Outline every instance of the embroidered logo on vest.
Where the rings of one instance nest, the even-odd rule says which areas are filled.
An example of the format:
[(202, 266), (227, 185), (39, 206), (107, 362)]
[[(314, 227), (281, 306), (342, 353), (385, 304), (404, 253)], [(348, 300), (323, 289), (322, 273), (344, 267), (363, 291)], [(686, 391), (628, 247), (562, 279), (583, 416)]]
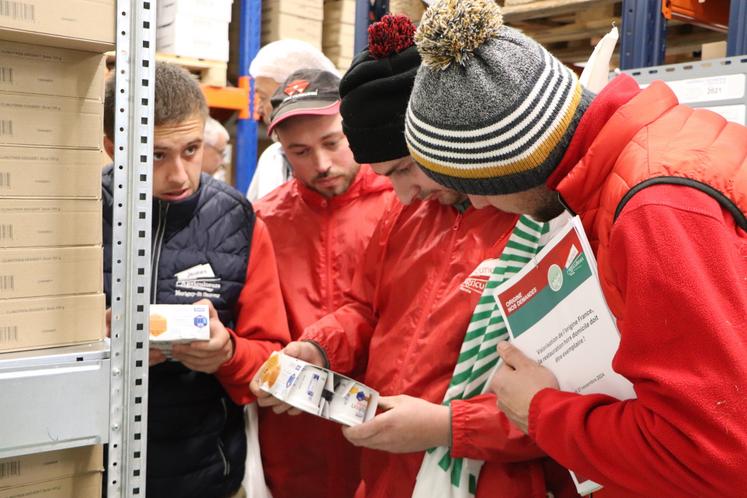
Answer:
[(174, 275), (177, 279), (175, 293), (176, 296), (195, 298), (220, 298), (221, 279), (216, 277), (210, 264), (206, 263), (197, 265), (177, 273)]

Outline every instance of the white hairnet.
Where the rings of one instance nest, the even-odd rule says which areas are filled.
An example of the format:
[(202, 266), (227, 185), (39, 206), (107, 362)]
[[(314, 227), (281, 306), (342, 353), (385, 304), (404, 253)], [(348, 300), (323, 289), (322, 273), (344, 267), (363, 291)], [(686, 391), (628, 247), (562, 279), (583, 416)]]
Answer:
[(249, 73), (252, 78), (263, 77), (271, 78), (278, 83), (282, 83), (294, 72), (300, 69), (316, 69), (328, 71), (340, 76), (334, 65), (322, 52), (306, 42), (293, 39), (287, 39), (273, 42), (261, 48), (251, 63)]

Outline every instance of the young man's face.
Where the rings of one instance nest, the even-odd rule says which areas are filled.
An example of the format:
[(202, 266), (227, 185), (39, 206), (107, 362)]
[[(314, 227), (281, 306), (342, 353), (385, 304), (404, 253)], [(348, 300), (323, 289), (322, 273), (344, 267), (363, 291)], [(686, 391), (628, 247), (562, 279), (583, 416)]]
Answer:
[(435, 200), (444, 205), (453, 205), (464, 200), (467, 196), (441, 186), (424, 173), (410, 156), (388, 161), (371, 164), (373, 170), (378, 174), (389, 178), (399, 199), (403, 204), (408, 205), (415, 199), (430, 200)]
[(258, 100), (257, 112), (266, 125), (270, 125), (270, 118), (272, 111), (271, 97), (278, 88), (280, 84), (271, 78), (261, 76), (254, 79), (255, 90)]
[(311, 189), (326, 197), (332, 197), (346, 192), (358, 173), (360, 165), (355, 162), (342, 128), (342, 119), (339, 113), (331, 116), (318, 116), (304, 115), (291, 117), (277, 126), (276, 133), (279, 141), (292, 168), (294, 177)]
[(195, 114), (191, 117), (178, 123), (158, 125), (154, 129), (153, 182), (153, 196), (159, 199), (167, 201), (178, 201), (186, 198), (193, 194), (199, 188), (203, 151), (203, 142), (205, 119), (199, 114)]
[(473, 206), (479, 209), (484, 207), (491, 206), (497, 209), (508, 213), (519, 214), (527, 214), (540, 221), (548, 221), (559, 215), (564, 209), (558, 198), (557, 193), (550, 190), (544, 185), (541, 185), (525, 191), (510, 194), (485, 196), (479, 195), (470, 195), (468, 196)]

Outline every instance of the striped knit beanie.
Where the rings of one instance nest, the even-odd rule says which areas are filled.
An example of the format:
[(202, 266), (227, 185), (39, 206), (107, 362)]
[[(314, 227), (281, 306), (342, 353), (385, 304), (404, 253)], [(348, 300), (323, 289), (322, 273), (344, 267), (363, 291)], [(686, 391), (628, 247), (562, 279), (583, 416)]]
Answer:
[(411, 154), (423, 170), (437, 182), (451, 189), (470, 194), (499, 195), (523, 191), (543, 184), (560, 161), (581, 118), (594, 96), (581, 86), (575, 74), (536, 42), (513, 29), (503, 25), (500, 9), (493, 0), (438, 0), (426, 12), (415, 36), (416, 43), (423, 61), (416, 77), (406, 116), (406, 140)]

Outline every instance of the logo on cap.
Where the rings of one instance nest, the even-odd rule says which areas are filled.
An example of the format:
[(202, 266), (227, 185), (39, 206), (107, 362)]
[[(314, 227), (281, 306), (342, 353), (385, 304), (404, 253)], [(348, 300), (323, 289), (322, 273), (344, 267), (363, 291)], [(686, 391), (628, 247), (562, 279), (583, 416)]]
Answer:
[(283, 92), (289, 96), (293, 96), (297, 94), (303, 93), (309, 85), (309, 81), (305, 80), (295, 80), (287, 84)]

